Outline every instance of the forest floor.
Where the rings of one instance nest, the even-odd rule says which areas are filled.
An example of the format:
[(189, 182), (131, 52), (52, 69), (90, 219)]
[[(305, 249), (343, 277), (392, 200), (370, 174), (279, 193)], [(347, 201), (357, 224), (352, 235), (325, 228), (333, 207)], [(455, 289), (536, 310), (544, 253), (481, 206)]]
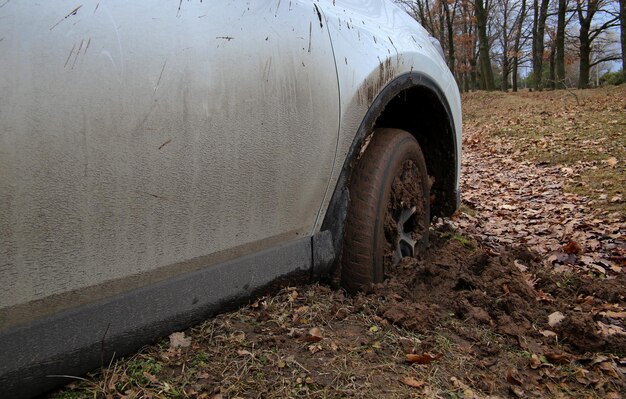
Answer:
[(626, 85), (595, 90), (506, 93), (471, 93), (463, 96), (464, 117), (462, 207), (452, 218), (433, 223), (430, 249), (418, 259), (405, 259), (370, 294), (353, 296), (320, 284), (285, 288), (228, 314), (222, 314), (146, 348), (58, 391), (50, 397), (154, 398), (167, 397), (231, 398), (342, 397), (377, 398), (512, 398), (538, 397), (623, 398), (626, 391), (626, 201)]

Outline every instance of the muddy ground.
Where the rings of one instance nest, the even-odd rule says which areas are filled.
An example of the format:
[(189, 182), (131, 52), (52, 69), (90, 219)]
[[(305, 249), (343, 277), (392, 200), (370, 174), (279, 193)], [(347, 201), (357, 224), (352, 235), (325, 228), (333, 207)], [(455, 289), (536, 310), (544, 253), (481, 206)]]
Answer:
[[(258, 299), (234, 312), (223, 314), (189, 330), (178, 333), (57, 392), (52, 397), (152, 398), (163, 397), (235, 398), (336, 397), (379, 398), (540, 398), (624, 398), (626, 390), (626, 244), (624, 240), (623, 188), (616, 184), (608, 196), (594, 188), (597, 199), (574, 192), (578, 169), (588, 169), (589, 159), (553, 164), (531, 157), (522, 130), (509, 138), (500, 134), (508, 118), (518, 118), (513, 109), (527, 109), (523, 101), (566, 108), (576, 107), (567, 93), (522, 95), (496, 94), (502, 118), (489, 123), (471, 117), (483, 113), (484, 93), (464, 98), (466, 118), (464, 144), (463, 207), (451, 218), (433, 223), (429, 249), (416, 259), (406, 258), (388, 273), (388, 279), (367, 294), (351, 296), (340, 290), (321, 284), (283, 288), (275, 294)], [(607, 104), (617, 104), (607, 120), (626, 126), (624, 88), (607, 92), (584, 91), (589, 106), (595, 96)], [(602, 159), (594, 160), (597, 169), (617, 174), (610, 182), (620, 181), (624, 160), (615, 162), (606, 148)], [(613, 148), (624, 150), (624, 134), (613, 141)], [(579, 107), (571, 112), (580, 113), (593, 107)]]
[(389, 274), (389, 278), (367, 295), (349, 296), (342, 291), (319, 285), (283, 288), (278, 294), (260, 299), (236, 312), (225, 314), (149, 348), (129, 359), (111, 366), (86, 384), (76, 384), (65, 394), (96, 393), (102, 397), (204, 397), (208, 398), (359, 397), (367, 398), (408, 397), (477, 398), (484, 397), (579, 397), (618, 398), (626, 389), (626, 335), (622, 335), (626, 303), (624, 296), (625, 278), (623, 274), (607, 280), (576, 274), (553, 274), (546, 270), (538, 256), (523, 247), (511, 248), (498, 254), (482, 249), (480, 243), (459, 235), (444, 224), (433, 233), (430, 250), (420, 259), (405, 259)]

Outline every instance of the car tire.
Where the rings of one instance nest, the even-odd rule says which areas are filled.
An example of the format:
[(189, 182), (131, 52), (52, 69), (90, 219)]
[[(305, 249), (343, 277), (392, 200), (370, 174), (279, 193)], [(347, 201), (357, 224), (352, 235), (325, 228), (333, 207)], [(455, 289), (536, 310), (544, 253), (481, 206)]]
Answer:
[(415, 256), (427, 246), (430, 218), (429, 179), (423, 154), (417, 140), (410, 134), (402, 129), (375, 129), (368, 144), (358, 160), (349, 182), (350, 202), (346, 220), (341, 269), (341, 282), (343, 287), (349, 291), (368, 290), (372, 284), (382, 282), (386, 269), (396, 264), (405, 256)]

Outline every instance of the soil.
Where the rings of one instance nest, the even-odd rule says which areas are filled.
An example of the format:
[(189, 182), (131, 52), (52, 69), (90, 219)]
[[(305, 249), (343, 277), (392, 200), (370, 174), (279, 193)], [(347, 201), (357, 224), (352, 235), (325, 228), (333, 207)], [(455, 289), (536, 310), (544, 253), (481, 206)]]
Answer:
[[(596, 322), (611, 323), (596, 310), (626, 305), (624, 301), (626, 277), (622, 274), (610, 280), (600, 280), (579, 275), (556, 275), (548, 272), (539, 261), (540, 257), (523, 247), (513, 248), (497, 255), (470, 248), (455, 239), (443, 244), (439, 243), (421, 260), (405, 259), (383, 284), (376, 286), (376, 294), (391, 298), (383, 309), (382, 316), (397, 324), (420, 333), (426, 333), (437, 326), (437, 322), (452, 317), (465, 322), (484, 326), (506, 337), (521, 348), (541, 351), (548, 347), (554, 347), (554, 338), (547, 338), (540, 331), (551, 331), (547, 316), (560, 310), (566, 318), (554, 328), (559, 337), (559, 349), (578, 355), (594, 351), (612, 351), (622, 355), (626, 354), (626, 336), (619, 334), (604, 336), (596, 326)], [(565, 286), (559, 281), (569, 280)]]

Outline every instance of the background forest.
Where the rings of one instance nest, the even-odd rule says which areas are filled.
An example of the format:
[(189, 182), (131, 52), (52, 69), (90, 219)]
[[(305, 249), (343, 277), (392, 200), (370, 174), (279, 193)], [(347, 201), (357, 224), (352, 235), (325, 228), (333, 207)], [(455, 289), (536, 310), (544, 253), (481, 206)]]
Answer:
[(430, 34), (439, 40), (446, 56), (446, 60), (462, 91), (485, 90), (516, 90), (521, 87), (528, 87), (536, 90), (573, 87), (584, 88), (606, 84), (618, 84), (625, 81), (626, 59), (626, 0), (395, 0), (400, 4), (423, 25)]

